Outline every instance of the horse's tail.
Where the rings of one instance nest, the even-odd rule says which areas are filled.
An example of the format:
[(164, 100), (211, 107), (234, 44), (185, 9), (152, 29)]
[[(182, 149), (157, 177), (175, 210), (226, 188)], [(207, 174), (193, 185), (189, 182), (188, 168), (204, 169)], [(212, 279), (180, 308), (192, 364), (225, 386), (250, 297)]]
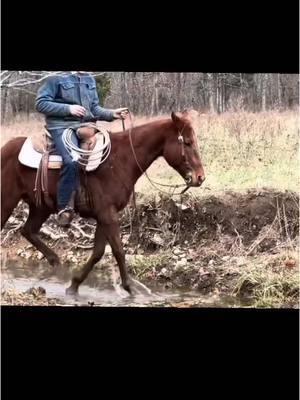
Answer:
[(1, 149), (1, 230), (17, 205), (21, 198), (21, 190), (18, 183), (17, 171), (18, 155), (24, 142), (26, 138), (24, 137), (17, 137), (7, 142)]
[(8, 141), (1, 149), (1, 171), (6, 166), (9, 159), (15, 158), (17, 157), (26, 138), (27, 137), (17, 137)]

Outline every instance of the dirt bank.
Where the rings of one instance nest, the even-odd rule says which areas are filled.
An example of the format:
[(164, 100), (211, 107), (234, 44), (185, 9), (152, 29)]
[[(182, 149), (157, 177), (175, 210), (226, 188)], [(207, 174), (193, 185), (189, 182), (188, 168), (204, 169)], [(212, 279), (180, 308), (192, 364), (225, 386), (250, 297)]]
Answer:
[[(219, 196), (214, 195), (195, 198), (189, 194), (178, 200), (163, 197), (151, 198), (139, 197), (137, 210), (129, 207), (120, 215), (122, 228), (122, 238), (130, 271), (136, 278), (150, 286), (161, 287), (166, 289), (183, 288), (196, 290), (200, 294), (214, 293), (228, 294), (254, 300), (251, 303), (259, 306), (298, 307), (298, 260), (299, 198), (296, 193), (265, 190), (252, 190), (245, 193), (224, 192)], [(60, 256), (67, 270), (72, 271), (78, 268), (90, 255), (95, 227), (94, 221), (77, 218), (68, 232), (58, 228), (53, 216), (43, 225), (41, 236)], [(42, 255), (38, 252), (20, 235), (19, 230), (26, 218), (27, 208), (24, 204), (20, 204), (8, 222), (2, 234), (2, 245), (6, 260), (14, 259), (39, 263), (43, 261)], [(104, 259), (95, 269), (88, 279), (92, 279), (94, 274), (100, 274), (104, 282), (111, 280), (108, 266), (116, 265), (108, 246)], [(32, 276), (38, 273), (38, 269), (32, 269)]]

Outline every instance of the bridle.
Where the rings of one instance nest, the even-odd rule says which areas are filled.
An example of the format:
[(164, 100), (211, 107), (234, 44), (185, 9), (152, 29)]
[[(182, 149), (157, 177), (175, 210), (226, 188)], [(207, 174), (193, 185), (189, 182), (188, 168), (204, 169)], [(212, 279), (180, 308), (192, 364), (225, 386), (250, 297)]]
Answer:
[(181, 145), (181, 155), (183, 158), (185, 162), (186, 159), (184, 145), (184, 141), (183, 134), (182, 136), (185, 127), (185, 123), (181, 131), (179, 132), (178, 133), (178, 141)]
[[(186, 125), (187, 124), (184, 124), (182, 129), (179, 133), (178, 136), (178, 140), (181, 145), (181, 155), (185, 163), (186, 161), (185, 147), (184, 143), (183, 132)], [(181, 194), (185, 193), (190, 187), (189, 183), (186, 183), (186, 187), (179, 193)], [(183, 184), (182, 186), (184, 186)]]
[[(129, 117), (131, 124), (130, 128), (129, 129), (129, 138), (132, 152), (135, 159), (136, 163), (140, 170), (146, 177), (152, 186), (159, 191), (166, 194), (170, 195), (170, 193), (161, 189), (155, 186), (158, 185), (163, 187), (167, 187), (174, 188), (174, 191), (178, 188), (183, 186), (185, 187), (181, 192), (175, 193), (173, 192), (172, 195), (181, 195), (184, 193), (191, 187), (188, 182), (185, 184), (170, 185), (166, 184), (162, 184), (158, 182), (153, 181), (143, 169), (140, 165), (135, 152), (132, 140), (132, 135), (131, 135), (133, 127), (133, 123), (131, 114), (129, 110), (128, 111)], [(181, 147), (181, 157), (182, 155), (184, 161), (186, 161), (186, 156), (184, 144), (183, 132), (185, 128), (186, 124), (185, 123), (181, 131), (178, 131), (178, 141)], [(122, 118), (123, 131), (125, 131), (125, 124), (123, 119)]]

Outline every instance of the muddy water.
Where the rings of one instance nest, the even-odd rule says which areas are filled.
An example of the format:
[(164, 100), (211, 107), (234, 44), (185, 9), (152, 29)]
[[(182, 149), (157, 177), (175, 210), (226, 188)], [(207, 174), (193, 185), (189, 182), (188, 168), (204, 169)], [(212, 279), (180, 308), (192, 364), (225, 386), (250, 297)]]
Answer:
[(132, 297), (118, 286), (117, 291), (110, 282), (106, 282), (95, 272), (90, 274), (85, 283), (80, 286), (78, 295), (74, 298), (65, 294), (65, 289), (69, 286), (72, 273), (68, 268), (62, 268), (55, 271), (46, 263), (41, 262), (37, 263), (29, 262), (23, 264), (18, 261), (11, 260), (5, 263), (5, 267), (2, 266), (1, 277), (1, 290), (6, 290), (12, 288), (20, 292), (24, 292), (33, 287), (41, 287), (45, 289), (47, 297), (62, 300), (64, 304), (69, 305), (121, 306), (148, 307), (238, 307), (242, 306), (235, 298), (223, 297), (214, 294), (208, 295), (203, 295), (198, 292), (173, 290), (168, 289), (164, 291), (160, 289), (151, 287), (151, 294), (141, 292)]

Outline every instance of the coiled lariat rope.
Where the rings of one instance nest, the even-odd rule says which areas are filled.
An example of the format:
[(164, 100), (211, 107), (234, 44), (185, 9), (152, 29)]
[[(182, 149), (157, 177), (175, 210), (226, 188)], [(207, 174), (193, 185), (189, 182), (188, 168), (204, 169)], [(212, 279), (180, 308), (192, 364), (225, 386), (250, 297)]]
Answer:
[[(70, 155), (72, 156), (73, 160), (77, 161), (80, 165), (85, 166), (89, 163), (89, 166), (97, 166), (103, 163), (108, 157), (111, 151), (111, 142), (109, 133), (105, 130), (101, 131), (96, 134), (101, 135), (103, 140), (101, 145), (101, 141), (97, 140), (94, 148), (90, 150), (87, 150), (80, 148), (72, 142), (72, 136), (74, 133), (74, 128), (69, 128), (64, 130), (62, 137), (63, 142)], [(86, 124), (80, 124), (79, 127), (91, 127), (97, 129), (96, 125)]]

